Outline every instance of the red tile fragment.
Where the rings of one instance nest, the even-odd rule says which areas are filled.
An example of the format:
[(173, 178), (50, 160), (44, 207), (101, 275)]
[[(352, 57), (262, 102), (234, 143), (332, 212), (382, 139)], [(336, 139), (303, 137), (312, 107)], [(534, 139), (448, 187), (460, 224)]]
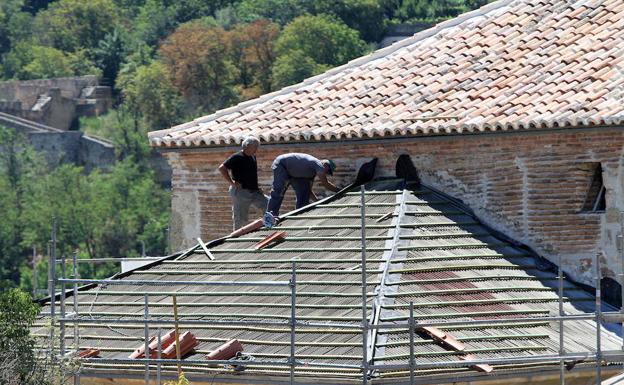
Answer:
[[(187, 331), (179, 337), (180, 345), (180, 357), (183, 357), (190, 353), (193, 349), (199, 345), (199, 343), (196, 338), (192, 333)], [(162, 351), (161, 356), (164, 359), (172, 359), (176, 358), (176, 351), (175, 336), (174, 338), (174, 342), (168, 346)]]
[(79, 358), (92, 358), (99, 357), (100, 353), (100, 350), (95, 348), (87, 348), (77, 353)]
[(220, 346), (206, 355), (206, 359), (211, 360), (227, 360), (235, 356), (239, 352), (243, 352), (243, 347), (241, 343), (237, 339), (233, 339)]
[[(477, 371), (485, 373), (489, 373), (493, 371), (494, 369), (493, 367), (487, 364), (475, 364), (477, 365), (472, 365), (469, 367)], [(468, 355), (460, 356), (460, 359), (465, 360), (471, 360), (469, 361), (477, 360), (476, 356), (472, 354), (466, 354)]]
[(425, 333), (437, 342), (441, 344), (443, 347), (448, 348), (453, 350), (462, 351), (465, 349), (465, 345), (461, 342), (456, 339), (451, 335), (437, 328), (433, 327), (419, 327), (415, 329)]
[(277, 242), (284, 240), (286, 234), (287, 233), (283, 231), (279, 231), (271, 234), (266, 237), (262, 240), (255, 244), (254, 247), (257, 250), (261, 249), (267, 246), (272, 243)]
[[(161, 358), (166, 359), (176, 358), (175, 341), (175, 329), (173, 329), (161, 337)], [(189, 353), (192, 349), (198, 345), (198, 343), (194, 335), (189, 332), (185, 332), (180, 337), (181, 357)], [(156, 336), (152, 336), (149, 340), (149, 358), (157, 358), (158, 340)], [(128, 357), (132, 359), (145, 358), (145, 345), (143, 343)]]

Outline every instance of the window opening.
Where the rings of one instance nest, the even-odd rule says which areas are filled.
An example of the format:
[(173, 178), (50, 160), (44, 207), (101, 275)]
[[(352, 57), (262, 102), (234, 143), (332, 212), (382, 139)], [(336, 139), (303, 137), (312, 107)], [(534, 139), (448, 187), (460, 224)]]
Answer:
[(597, 213), (604, 212), (606, 208), (606, 201), (605, 197), (606, 193), (606, 189), (603, 183), (602, 170), (600, 163), (596, 163), (593, 168), (594, 170), (585, 201), (583, 205), (582, 212), (591, 213)]

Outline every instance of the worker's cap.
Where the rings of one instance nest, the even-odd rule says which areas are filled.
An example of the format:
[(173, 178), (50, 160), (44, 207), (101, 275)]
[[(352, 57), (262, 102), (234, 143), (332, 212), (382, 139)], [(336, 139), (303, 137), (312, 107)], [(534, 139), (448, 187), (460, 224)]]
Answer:
[(328, 172), (326, 172), (330, 175), (333, 175), (333, 173), (336, 169), (336, 165), (334, 161), (330, 159), (323, 159), (322, 162), (323, 166), (328, 165)]

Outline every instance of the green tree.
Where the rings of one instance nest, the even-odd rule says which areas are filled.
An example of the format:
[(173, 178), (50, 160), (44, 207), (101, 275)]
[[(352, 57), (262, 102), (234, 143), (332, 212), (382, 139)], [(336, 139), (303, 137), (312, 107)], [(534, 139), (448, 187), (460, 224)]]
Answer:
[(300, 82), (307, 78), (323, 72), (329, 68), (328, 66), (316, 63), (313, 59), (308, 56), (301, 50), (293, 50), (287, 55), (280, 56), (276, 61), (272, 69), (273, 88), (277, 89)]
[(45, 171), (42, 161), (26, 144), (25, 139), (13, 130), (0, 126), (0, 211), (3, 219), (0, 223), (0, 287), (7, 287), (18, 281), (19, 269), (25, 249), (23, 245), (23, 235), (24, 201), (30, 192), (30, 187)]
[(203, 20), (193, 22), (181, 25), (174, 33), (169, 36), (161, 46), (159, 51), (170, 75), (172, 82), (180, 92), (191, 108), (200, 113), (212, 112), (230, 105), (239, 99), (234, 88), (236, 69), (228, 58), (228, 48), (223, 28), (215, 26), (207, 26)]
[(249, 22), (260, 19), (269, 19), (283, 26), (305, 12), (305, 9), (302, 5), (300, 0), (242, 0), (236, 7), (236, 13), (238, 18), (244, 22)]
[(330, 0), (299, 0), (304, 3), (307, 11), (313, 14), (330, 14), (342, 20), (346, 25), (355, 30), (359, 31), (361, 38), (368, 42), (377, 42), (381, 40), (385, 31), (386, 19), (384, 9), (379, 0), (344, 0), (340, 1)]
[(39, 12), (36, 16), (34, 22), (34, 29), (42, 45), (51, 46), (64, 51), (73, 52), (83, 49), (94, 49), (100, 41), (104, 39), (106, 35), (112, 33), (120, 24), (120, 11), (113, 0), (60, 0), (51, 3), (47, 9)]
[(30, 385), (50, 383), (40, 365), (35, 354), (35, 340), (30, 334), (30, 329), (39, 311), (39, 307), (33, 303), (28, 295), (17, 289), (12, 289), (0, 293), (0, 364), (2, 368), (0, 372), (0, 384), (18, 384)]
[(446, 18), (454, 17), (469, 10), (465, 0), (403, 0), (399, 8), (398, 8), (396, 16), (403, 21), (426, 20), (436, 20)]
[(111, 33), (107, 34), (103, 39), (99, 41), (97, 47), (94, 48), (93, 53), (96, 63), (101, 70), (103, 77), (110, 80), (114, 87), (119, 70), (126, 55), (127, 49), (127, 45), (125, 37), (122, 34), (119, 29), (114, 29)]
[(32, 45), (25, 42), (20, 43), (7, 55), (4, 66), (4, 74), (6, 78), (14, 78), (22, 80), (48, 78), (92, 74), (99, 75), (100, 71), (86, 58), (84, 52), (80, 51), (76, 53), (67, 53), (51, 47)]
[(290, 23), (286, 25), (276, 44), (276, 49), (279, 56), (287, 55), (294, 50), (300, 50), (308, 57), (312, 58), (316, 63), (334, 66), (342, 64), (349, 60), (367, 53), (368, 48), (366, 43), (359, 38), (358, 32), (350, 28), (341, 21), (327, 15), (312, 16), (306, 15), (297, 18)]
[(140, 66), (133, 72), (127, 72), (120, 77), (120, 85), (124, 100), (124, 104), (137, 120), (141, 120), (149, 130), (156, 130), (166, 128), (180, 122), (182, 115), (182, 101), (176, 89), (171, 81), (170, 75), (167, 69), (162, 63), (155, 61), (147, 65)]

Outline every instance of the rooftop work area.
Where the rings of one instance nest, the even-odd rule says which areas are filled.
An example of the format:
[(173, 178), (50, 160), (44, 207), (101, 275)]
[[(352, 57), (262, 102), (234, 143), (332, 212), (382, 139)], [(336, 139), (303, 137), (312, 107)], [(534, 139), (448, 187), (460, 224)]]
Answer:
[[(540, 376), (548, 383), (558, 383), (559, 378), (601, 378), (601, 364), (622, 361), (618, 326), (597, 326), (597, 322), (617, 311), (605, 303), (596, 315), (594, 306), (601, 299), (558, 274), (554, 266), (485, 226), (460, 202), (432, 188), (400, 179), (370, 181), (361, 191), (355, 187), (286, 215), (273, 229), (262, 228), (236, 238), (226, 237), (196, 246), (108, 280), (58, 280), (68, 292), (56, 295), (54, 310), (47, 304), (35, 334), (46, 337), (50, 331), (43, 326), (52, 312), (56, 319), (53, 335), (61, 338), (63, 353), (80, 354), (96, 348), (97, 354), (80, 360), (80, 376), (90, 383), (98, 378), (151, 379), (175, 375), (177, 364), (194, 383), (300, 383), (390, 383), (394, 384), (463, 382)], [(128, 358), (135, 350), (147, 346), (149, 351), (160, 332), (162, 339), (176, 324), (180, 335), (190, 331), (198, 344), (179, 360), (169, 359)], [(235, 338), (242, 346), (242, 352), (226, 361), (210, 361), (205, 357)], [(77, 282), (89, 285), (71, 290)]]

